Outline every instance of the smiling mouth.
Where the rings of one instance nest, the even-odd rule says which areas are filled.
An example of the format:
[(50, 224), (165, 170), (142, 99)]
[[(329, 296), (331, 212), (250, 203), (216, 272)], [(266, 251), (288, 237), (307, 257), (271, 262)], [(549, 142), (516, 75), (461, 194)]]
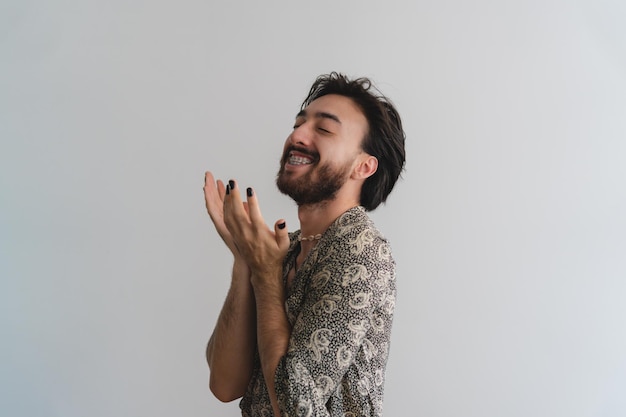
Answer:
[(293, 166), (297, 166), (310, 165), (315, 163), (319, 160), (319, 156), (317, 153), (302, 149), (290, 148), (286, 154), (286, 158), (284, 159), (284, 163)]
[(295, 155), (291, 152), (287, 160), (287, 162), (291, 165), (305, 165), (312, 164), (313, 160), (310, 157), (298, 155)]

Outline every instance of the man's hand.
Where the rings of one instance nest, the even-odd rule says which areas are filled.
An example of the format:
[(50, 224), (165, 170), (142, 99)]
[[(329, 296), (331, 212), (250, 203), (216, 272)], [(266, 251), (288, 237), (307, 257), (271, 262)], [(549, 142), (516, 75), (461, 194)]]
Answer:
[(225, 188), (224, 183), (220, 180), (215, 180), (211, 172), (207, 171), (205, 174), (204, 194), (207, 211), (214, 225), (216, 230), (226, 245), (236, 258), (240, 256), (233, 239), (224, 222), (224, 206)]
[(274, 231), (270, 230), (263, 220), (256, 195), (250, 187), (246, 190), (247, 202), (243, 202), (236, 182), (231, 180), (220, 198), (224, 201), (223, 221), (234, 245), (252, 271), (253, 278), (257, 278), (262, 280), (282, 275), (282, 265), (289, 246), (289, 239), (284, 220), (280, 220), (275, 223)]
[(207, 361), (210, 368), (210, 388), (217, 398), (223, 401), (231, 401), (244, 395), (253, 373), (256, 347), (256, 316), (254, 295), (250, 280), (251, 272), (237, 248), (233, 239), (224, 222), (224, 207), (225, 187), (222, 181), (216, 181), (210, 171), (205, 173), (204, 193), (207, 211), (218, 233), (234, 256), (231, 285), (214, 330), (210, 338), (206, 351)]
[(267, 227), (262, 217), (255, 193), (251, 188), (247, 188), (247, 210), (243, 203), (236, 183), (230, 180), (224, 198), (224, 221), (233, 238), (235, 244), (251, 271), (251, 282), (254, 292), (257, 316), (257, 343), (261, 366), (275, 417), (281, 415), (276, 393), (274, 378), (279, 360), (286, 353), (291, 330), (284, 308), (284, 288), (282, 278), (283, 262), (289, 247), (290, 242), (284, 220), (279, 220), (274, 224), (274, 232)]

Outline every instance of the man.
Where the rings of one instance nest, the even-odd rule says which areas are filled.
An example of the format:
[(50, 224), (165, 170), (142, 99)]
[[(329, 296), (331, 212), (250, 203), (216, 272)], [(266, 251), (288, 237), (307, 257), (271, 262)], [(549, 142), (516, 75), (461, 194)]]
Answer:
[(247, 187), (245, 203), (238, 183), (231, 179), (226, 186), (207, 171), (204, 189), (207, 209), (217, 231), (234, 256), (231, 286), (207, 348), (211, 390), (219, 400), (228, 401), (243, 397), (240, 403), (243, 416), (381, 416), (384, 378), (395, 299), (395, 264), (387, 241), (376, 229), (366, 213), (385, 201), (403, 169), (405, 159), (404, 136), (399, 115), (387, 99), (372, 89), (368, 79), (350, 80), (342, 74), (332, 73), (316, 79), (296, 118), (294, 128), (285, 143), (276, 182), (280, 191), (288, 195), (297, 203), (300, 230), (288, 234), (284, 220), (278, 220), (270, 231), (262, 218), (256, 193)]

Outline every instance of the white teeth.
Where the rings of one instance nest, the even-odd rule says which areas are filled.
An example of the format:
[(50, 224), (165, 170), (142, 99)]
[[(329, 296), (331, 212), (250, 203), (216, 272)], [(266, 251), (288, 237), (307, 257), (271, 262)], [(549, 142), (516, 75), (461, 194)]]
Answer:
[(312, 160), (308, 158), (299, 156), (291, 155), (290, 156), (288, 160), (289, 164), (296, 165), (300, 165), (311, 164)]

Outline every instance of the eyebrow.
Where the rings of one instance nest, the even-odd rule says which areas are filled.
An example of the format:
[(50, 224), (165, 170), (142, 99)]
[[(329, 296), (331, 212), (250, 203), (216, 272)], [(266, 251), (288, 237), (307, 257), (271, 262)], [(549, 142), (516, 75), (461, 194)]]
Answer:
[[(342, 124), (339, 118), (335, 115), (331, 113), (325, 112), (318, 112), (314, 114), (315, 119), (316, 118), (320, 118), (329, 119), (334, 121), (340, 124)], [(306, 114), (306, 110), (301, 110), (296, 116), (296, 118), (301, 117), (306, 117), (307, 113)]]

